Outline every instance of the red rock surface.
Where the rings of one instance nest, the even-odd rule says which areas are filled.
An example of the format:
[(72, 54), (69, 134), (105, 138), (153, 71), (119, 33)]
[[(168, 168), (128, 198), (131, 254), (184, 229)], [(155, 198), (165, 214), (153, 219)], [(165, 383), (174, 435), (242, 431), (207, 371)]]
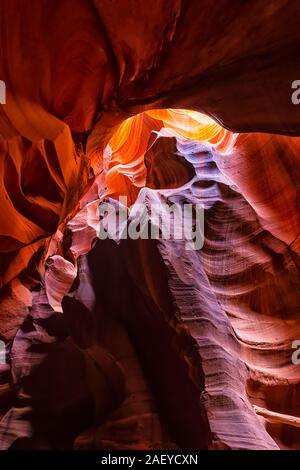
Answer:
[[(26, 0), (0, 0), (0, 79), (6, 81), (6, 104), (0, 105), (0, 340), (5, 341), (9, 363), (0, 365), (0, 448), (151, 449), (300, 449), (299, 366), (292, 363), (292, 342), (300, 338), (299, 308), (300, 226), (299, 204), (300, 148), (299, 108), (291, 102), (291, 83), (299, 77), (300, 7), (296, 0), (218, 0), (148, 0), (146, 9), (144, 0), (33, 0), (29, 9)], [(204, 245), (199, 251), (187, 250), (185, 240), (97, 240), (98, 205), (108, 200), (120, 209), (118, 196), (126, 196), (128, 205), (174, 202), (204, 206)]]

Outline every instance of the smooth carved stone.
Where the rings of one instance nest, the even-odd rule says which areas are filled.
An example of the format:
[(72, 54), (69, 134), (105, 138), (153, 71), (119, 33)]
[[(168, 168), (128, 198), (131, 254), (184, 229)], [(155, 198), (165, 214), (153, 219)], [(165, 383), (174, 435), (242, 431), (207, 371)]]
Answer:
[(122, 401), (124, 384), (122, 371), (113, 357), (103, 348), (96, 346), (81, 348), (72, 337), (72, 328), (70, 335), (67, 319), (59, 313), (55, 312), (49, 304), (44, 286), (40, 286), (33, 294), (33, 304), (29, 314), (15, 336), (11, 349), (12, 378), (16, 392), (12, 405), (0, 422), (0, 449), (35, 449), (70, 448), (76, 436), (93, 423), (93, 419), (104, 420), (107, 414)]
[[(295, 59), (300, 49), (300, 2), (250, 0), (241, 6), (241, 0), (188, 0), (130, 0), (114, 2), (107, 0), (32, 0), (30, 10), (25, 0), (2, 0), (0, 7), (1, 50), (0, 59), (0, 335), (12, 364), (1, 365), (0, 402), (0, 448), (108, 448), (299, 449), (299, 366), (291, 362), (293, 340), (300, 338), (299, 313), (300, 226), (299, 211), (299, 105), (292, 102), (292, 84), (300, 75), (300, 62)], [(204, 246), (201, 251), (186, 250), (185, 243), (174, 240), (97, 240), (98, 207), (105, 199), (119, 206), (118, 197), (126, 195), (128, 205), (166, 201), (202, 205), (205, 218)]]
[[(237, 149), (232, 153), (230, 140), (226, 145), (220, 141), (217, 145), (176, 138), (176, 152), (194, 167), (194, 176), (190, 183), (174, 189), (160, 190), (169, 201), (197, 202), (203, 206), (205, 213), (205, 236), (203, 249), (199, 251), (186, 251), (181, 242), (162, 240), (158, 243), (148, 240), (123, 240), (117, 245), (112, 241), (98, 241), (94, 249), (87, 255), (96, 296), (110, 314), (121, 319), (133, 339), (149, 381), (155, 389), (155, 398), (159, 410), (175, 443), (181, 447), (200, 446), (215, 448), (269, 449), (274, 448), (296, 448), (299, 437), (297, 427), (297, 402), (296, 398), (299, 380), (298, 366), (291, 363), (292, 340), (298, 336), (299, 274), (297, 261), (298, 255), (281, 239), (280, 224), (273, 224), (272, 233), (267, 230), (268, 218), (278, 212), (278, 207), (273, 209), (273, 193), (277, 176), (269, 177), (267, 187), (270, 197), (261, 205), (247, 195), (246, 181), (241, 174), (232, 170), (238, 157), (247, 158), (239, 149), (245, 139), (237, 140)], [(269, 139), (254, 135), (248, 135), (246, 141), (259, 151), (268, 152)], [(176, 383), (176, 399), (187, 403), (183, 414), (178, 410), (175, 418), (169, 388), (172, 383)], [(150, 204), (157, 201), (157, 193), (148, 188), (141, 191), (138, 200)], [(156, 145), (169, 148), (165, 140), (175, 138), (162, 135), (156, 139)], [(200, 425), (199, 434), (195, 423), (189, 432), (192, 416), (196, 416)], [(170, 368), (175, 362), (178, 374), (175, 381)], [(204, 408), (195, 409), (197, 392)], [(87, 219), (87, 229), (94, 227), (94, 217)], [(153, 336), (161, 347), (153, 349)], [(264, 423), (256, 414), (262, 416), (260, 409), (264, 409)], [(262, 207), (264, 214), (256, 213), (257, 207)], [(203, 413), (208, 421), (208, 427), (202, 419)], [(259, 176), (259, 162), (254, 167)], [(281, 190), (284, 195), (288, 187), (284, 185)], [(169, 334), (173, 339), (170, 351)], [(185, 377), (182, 368), (190, 371)], [(291, 142), (290, 148), (297, 144), (296, 140)], [(175, 159), (175, 152), (168, 155)], [(163, 362), (162, 357), (168, 358), (168, 362)], [(287, 416), (291, 416), (287, 428)], [(152, 363), (158, 364), (153, 371)], [(286, 157), (282, 152), (281, 161)]]
[[(24, 269), (37, 248), (34, 244), (52, 235), (60, 224), (71, 213), (92, 182), (103, 170), (102, 160), (105, 147), (121, 123), (127, 118), (142, 111), (164, 108), (190, 109), (202, 112), (212, 117), (223, 126), (235, 132), (263, 132), (300, 135), (298, 107), (291, 102), (292, 83), (300, 73), (299, 61), (294, 61), (300, 46), (298, 22), (300, 7), (297, 1), (279, 0), (275, 4), (254, 0), (240, 8), (240, 0), (223, 0), (214, 4), (209, 0), (183, 2), (179, 0), (151, 0), (146, 9), (144, 0), (121, 1), (116, 5), (108, 1), (63, 0), (57, 5), (50, 1), (33, 0), (29, 15), (25, 1), (3, 0), (1, 6), (2, 53), (0, 59), (0, 76), (6, 87), (6, 103), (0, 108), (0, 204), (0, 250), (2, 267), (0, 285), (6, 284)], [(131, 187), (133, 200), (139, 191), (128, 182), (128, 175), (121, 172), (123, 191)], [(142, 161), (137, 164), (140, 171), (137, 188), (141, 187), (144, 175)]]

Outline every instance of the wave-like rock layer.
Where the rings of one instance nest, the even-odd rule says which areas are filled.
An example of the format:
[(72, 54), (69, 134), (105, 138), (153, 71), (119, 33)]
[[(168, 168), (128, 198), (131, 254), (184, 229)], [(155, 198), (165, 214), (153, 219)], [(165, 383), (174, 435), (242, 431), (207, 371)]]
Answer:
[[(216, 143), (187, 140), (166, 128), (149, 133), (150, 146), (143, 151), (146, 186), (140, 190), (130, 212), (141, 203), (148, 207), (157, 203), (202, 205), (204, 212), (204, 244), (200, 250), (187, 249), (186, 240), (96, 239), (99, 228), (98, 206), (109, 200), (120, 206), (116, 196), (133, 196), (132, 162), (122, 164), (115, 178), (111, 179), (110, 167), (114, 168), (117, 156), (111, 148), (106, 175), (108, 184), (97, 199), (92, 198), (95, 190), (91, 189), (91, 199), (67, 225), (65, 246), (61, 253), (56, 249), (48, 259), (43, 283), (34, 290), (32, 306), (24, 324), (14, 337), (10, 348), (14, 381), (19, 386), (16, 401), (1, 421), (1, 446), (51, 448), (57, 444), (56, 424), (78, 408), (85, 411), (86, 421), (76, 411), (77, 423), (58, 437), (60, 446), (80, 448), (172, 448), (255, 449), (296, 448), (299, 444), (298, 409), (299, 366), (292, 364), (292, 342), (300, 336), (299, 311), (299, 254), (292, 244), (297, 230), (297, 215), (292, 212), (294, 193), (288, 184), (279, 189), (292, 213), (283, 228), (275, 216), (279, 211), (285, 216), (286, 208), (275, 205), (278, 187), (273, 189), (273, 177), (277, 170), (283, 179), (282, 167), (298, 140), (293, 140), (278, 157), (278, 169), (274, 166), (268, 189), (271, 196), (262, 201), (247, 189), (239, 159), (246, 158), (243, 149), (249, 146), (259, 155), (262, 166), (252, 164), (253, 154), (249, 151), (249, 165), (242, 165), (260, 177), (268, 144), (273, 150), (275, 141), (284, 145), (287, 138), (256, 135), (236, 136), (230, 139), (222, 134)], [(56, 366), (57, 354), (65, 361), (71, 360), (74, 374), (88, 374), (83, 390), (60, 373)], [(126, 186), (115, 194), (116, 179), (128, 178)], [(101, 373), (109, 380), (111, 393), (107, 396)], [(42, 375), (50, 372), (53, 388), (46, 385)], [(54, 409), (50, 408), (55, 419), (49, 418), (49, 399)], [(74, 399), (64, 395), (71, 387)]]
[[(29, 10), (26, 0), (0, 0), (0, 80), (6, 84), (6, 102), (0, 108), (0, 346), (6, 345), (0, 366), (0, 449), (300, 449), (299, 370), (293, 345), (300, 340), (300, 213), (299, 208), (300, 146), (299, 108), (291, 100), (293, 81), (300, 77), (300, 62), (295, 60), (300, 49), (299, 1), (229, 0), (148, 0), (113, 1), (107, 0), (32, 0)], [(194, 226), (200, 216), (200, 246), (195, 247), (195, 240), (179, 237), (124, 237), (125, 230), (138, 219), (142, 206), (149, 217), (143, 230), (157, 230), (157, 221), (150, 209), (155, 205), (161, 208), (164, 222), (171, 204), (182, 210), (189, 204)], [(126, 216), (119, 228), (112, 227), (109, 215), (100, 211), (108, 205)], [(110, 235), (100, 238), (101, 227)]]

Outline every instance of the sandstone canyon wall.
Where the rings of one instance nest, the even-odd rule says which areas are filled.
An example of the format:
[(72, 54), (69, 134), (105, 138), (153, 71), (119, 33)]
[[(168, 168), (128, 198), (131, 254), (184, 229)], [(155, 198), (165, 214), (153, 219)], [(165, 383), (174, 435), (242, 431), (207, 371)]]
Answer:
[[(292, 360), (294, 342), (300, 339), (300, 225), (299, 196), (300, 164), (300, 107), (291, 101), (292, 84), (300, 75), (300, 3), (296, 0), (200, 0), (149, 0), (146, 7), (144, 0), (32, 0), (0, 0), (0, 78), (6, 85), (6, 101), (0, 107), (0, 339), (5, 345), (6, 358), (0, 365), (0, 449), (300, 449), (300, 365)], [(104, 240), (97, 236), (100, 222), (99, 207), (109, 203), (120, 213), (130, 207), (131, 219), (137, 216), (140, 205), (149, 210), (155, 203), (164, 210), (172, 204), (201, 209), (205, 224), (201, 248), (194, 250), (186, 239), (130, 239), (116, 233)], [(147, 230), (153, 229), (156, 220), (149, 218)]]

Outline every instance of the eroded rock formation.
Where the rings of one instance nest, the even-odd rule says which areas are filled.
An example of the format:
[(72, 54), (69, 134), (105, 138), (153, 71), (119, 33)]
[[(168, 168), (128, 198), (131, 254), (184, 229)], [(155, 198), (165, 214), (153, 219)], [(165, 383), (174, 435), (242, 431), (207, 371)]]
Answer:
[[(7, 101), (0, 108), (0, 271), (0, 339), (5, 341), (7, 362), (0, 365), (0, 448), (67, 449), (191, 449), (271, 449), (300, 448), (299, 366), (291, 361), (293, 340), (300, 339), (299, 305), (300, 229), (299, 194), (300, 160), (299, 109), (291, 101), (291, 83), (300, 75), (300, 67), (295, 58), (300, 47), (299, 5), (296, 0), (261, 1), (159, 0), (141, 1), (34, 0), (29, 11), (26, 1), (0, 0), (0, 79), (6, 81)], [(196, 251), (186, 239), (123, 239), (120, 232), (105, 240), (97, 238), (100, 221), (98, 207), (109, 202), (121, 213), (125, 197), (131, 216), (122, 226), (123, 230), (138, 213), (139, 203), (149, 209), (153, 203), (204, 208), (204, 244)], [(155, 220), (150, 218), (147, 228), (155, 227)]]

